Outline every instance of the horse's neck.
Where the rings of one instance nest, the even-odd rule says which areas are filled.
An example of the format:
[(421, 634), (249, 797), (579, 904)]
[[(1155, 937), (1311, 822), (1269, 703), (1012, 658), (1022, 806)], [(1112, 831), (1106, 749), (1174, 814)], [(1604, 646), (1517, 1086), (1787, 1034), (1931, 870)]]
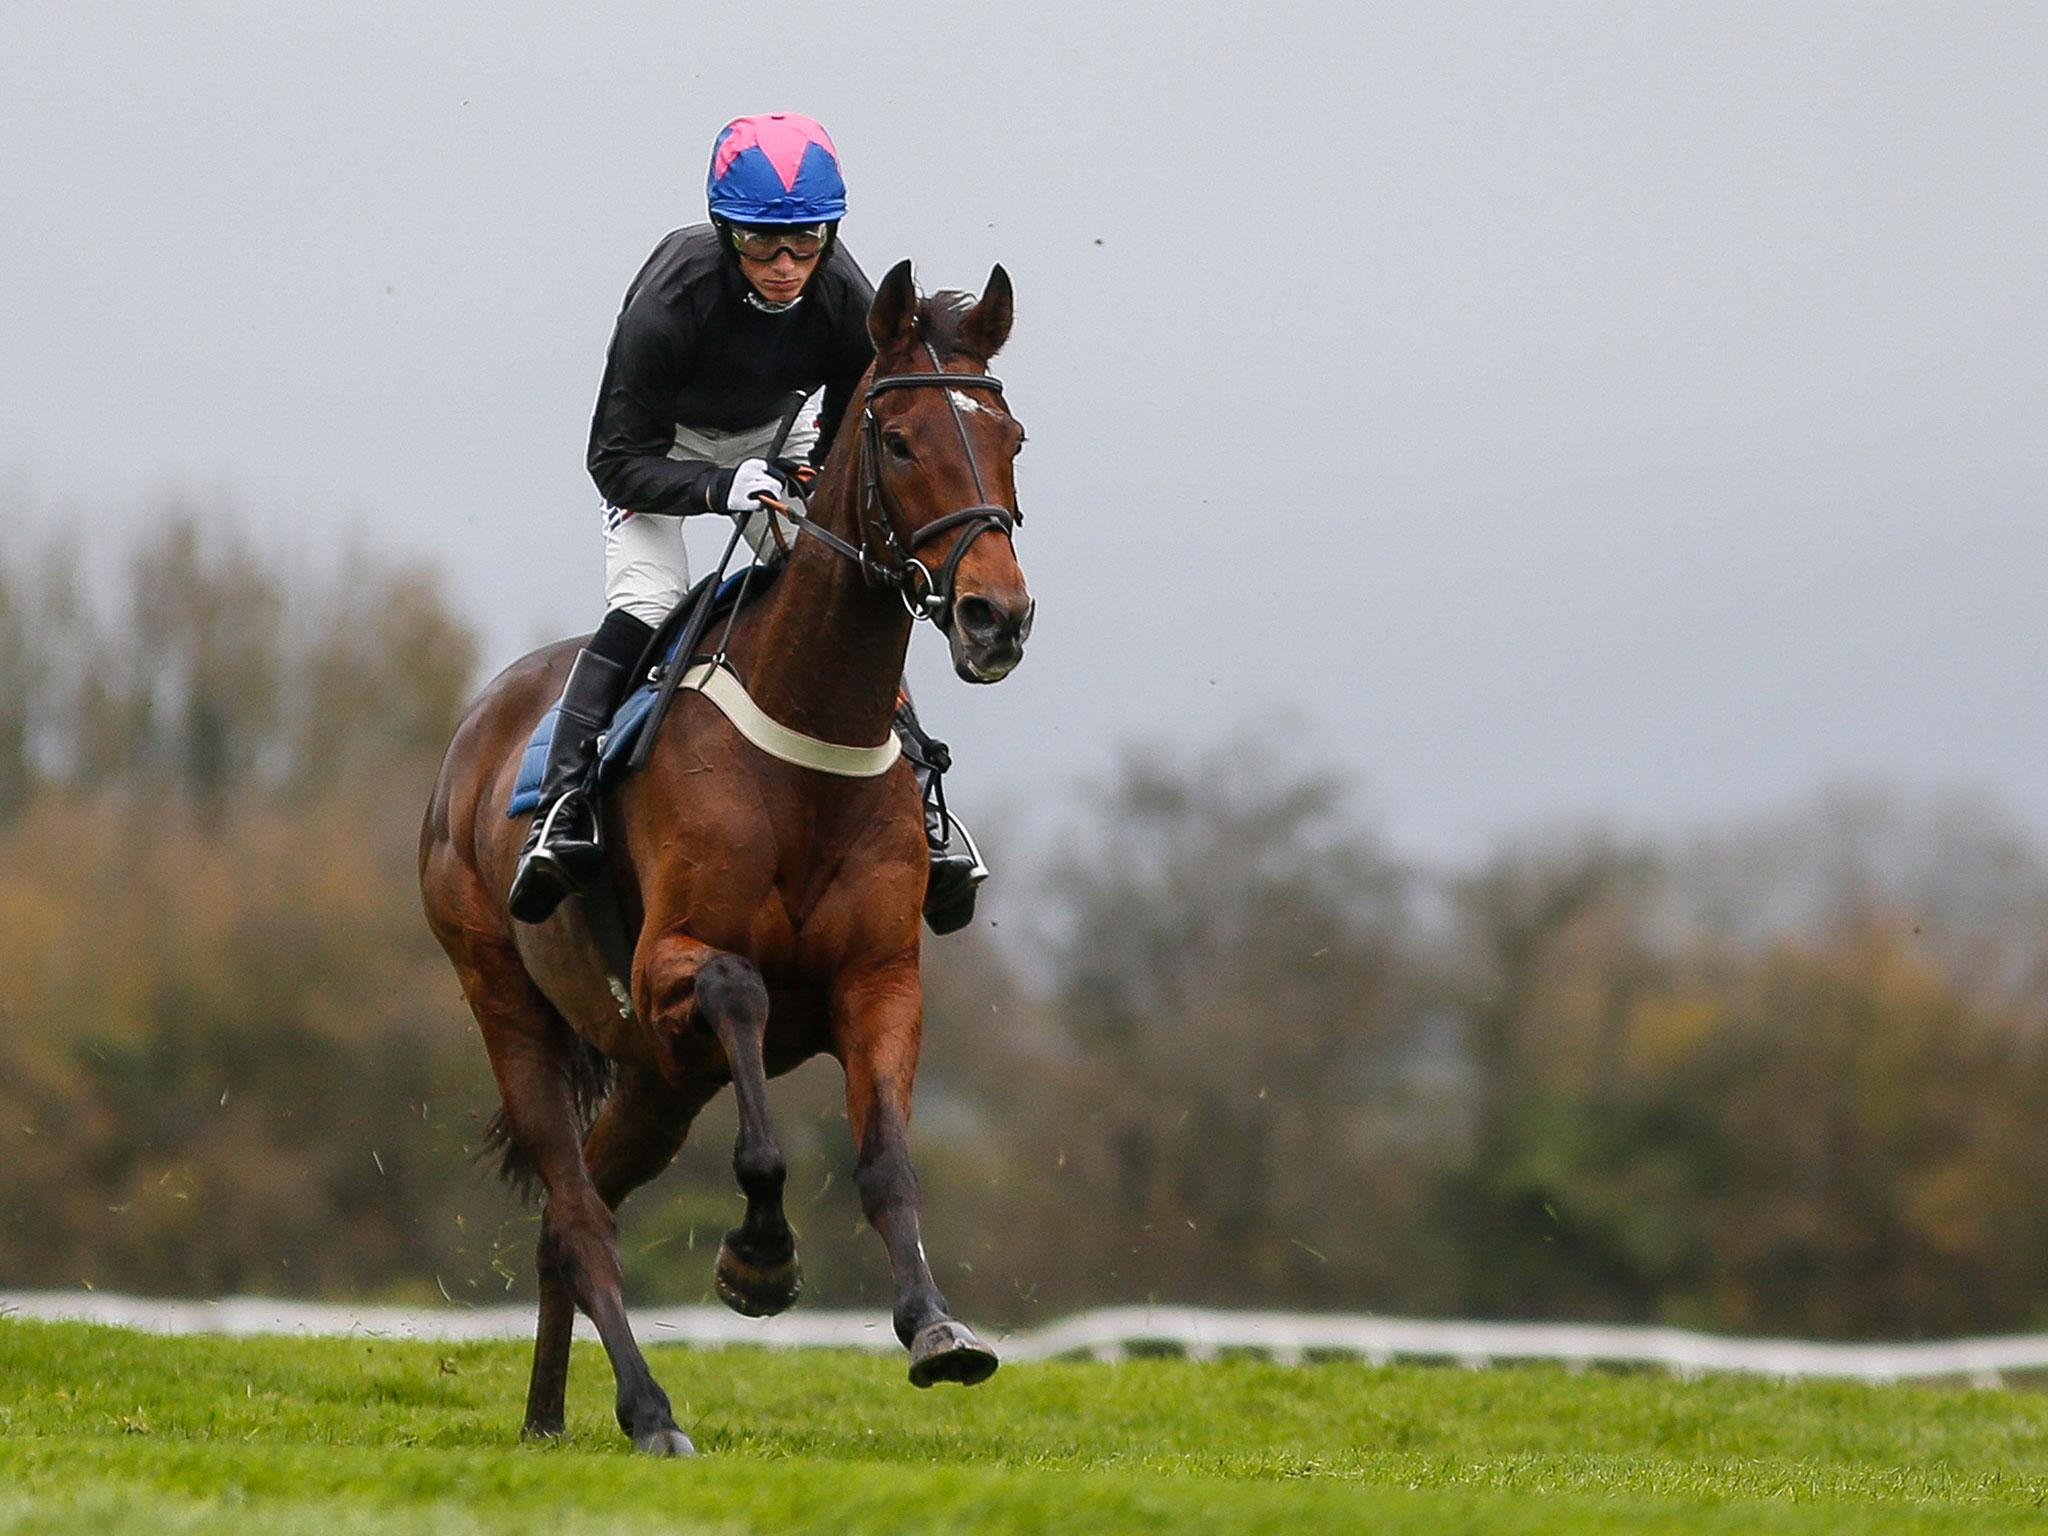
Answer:
[[(911, 627), (908, 611), (892, 591), (869, 584), (853, 561), (829, 549), (817, 538), (800, 539), (758, 623), (733, 651), (750, 694), (771, 717), (803, 733), (846, 745), (871, 745), (885, 740), (894, 714)], [(857, 474), (841, 472), (811, 512), (814, 520), (858, 546)]]

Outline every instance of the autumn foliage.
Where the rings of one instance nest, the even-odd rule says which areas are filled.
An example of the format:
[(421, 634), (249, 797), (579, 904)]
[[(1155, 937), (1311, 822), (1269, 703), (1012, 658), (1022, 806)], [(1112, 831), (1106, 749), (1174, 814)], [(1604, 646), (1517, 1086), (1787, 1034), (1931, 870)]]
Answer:
[[(1903, 1336), (2048, 1325), (2048, 872), (2031, 844), (1986, 808), (1845, 795), (1692, 842), (1627, 841), (1596, 831), (1530, 839), (1448, 875), (1404, 862), (1352, 813), (1341, 777), (1247, 741), (1191, 758), (1133, 752), (1110, 781), (1076, 790), (1067, 836), (1011, 864), (990, 905), (1003, 924), (930, 945), (927, 1043), (916, 1132), (933, 1255), (956, 1303), (996, 1323), (1119, 1298), (1502, 1316), (1662, 1320), (1731, 1330)], [(288, 576), (215, 524), (167, 517), (112, 600), (89, 602), (63, 561), (18, 550), (0, 563), (0, 1286), (476, 1299), (525, 1291), (533, 1222), (472, 1160), (493, 1095), (476, 1035), (419, 915), (413, 865), (418, 818), (445, 737), (478, 677), (477, 642), (433, 580), (367, 556)], [(818, 1063), (774, 1089), (812, 1300), (867, 1305), (888, 1294), (879, 1249), (856, 1212), (836, 1071)], [(627, 1209), (629, 1292), (645, 1302), (701, 1299), (718, 1233), (736, 1217), (727, 1110), (709, 1112), (674, 1170)]]

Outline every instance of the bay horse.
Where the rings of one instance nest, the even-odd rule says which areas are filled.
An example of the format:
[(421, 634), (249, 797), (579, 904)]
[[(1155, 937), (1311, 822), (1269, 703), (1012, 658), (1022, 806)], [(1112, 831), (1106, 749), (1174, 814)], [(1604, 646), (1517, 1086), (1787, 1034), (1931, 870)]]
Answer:
[[(906, 1142), (922, 1025), (920, 927), (927, 863), (921, 801), (907, 760), (867, 777), (840, 776), (768, 756), (700, 691), (679, 691), (646, 767), (608, 793), (602, 810), (609, 871), (630, 951), (629, 998), (614, 992), (589, 906), (574, 899), (539, 926), (514, 922), (505, 903), (525, 824), (506, 815), (523, 747), (559, 693), (580, 640), (567, 640), (527, 655), (486, 686), (454, 734), (425, 818), (419, 858), (424, 907), (480, 1029), (500, 1094), (505, 1170), (543, 1187), (537, 1336), (522, 1433), (560, 1435), (575, 1309), (592, 1319), (615, 1374), (617, 1421), (643, 1452), (694, 1454), (627, 1324), (614, 1212), (629, 1193), (669, 1165), (699, 1110), (729, 1081), (740, 1113), (733, 1163), (746, 1211), (722, 1242), (713, 1274), (721, 1299), (749, 1316), (783, 1311), (800, 1286), (794, 1238), (781, 1206), (786, 1170), (768, 1110), (765, 1081), (824, 1051), (842, 1064), (862, 1210), (886, 1247), (894, 1282), (893, 1320), (915, 1384), (978, 1383), (997, 1369), (997, 1355), (949, 1311), (922, 1248), (919, 1189)], [(779, 581), (735, 620), (724, 650), (755, 704), (778, 725), (842, 747), (888, 747), (913, 617), (929, 617), (948, 635), (955, 672), (972, 683), (996, 683), (1020, 661), (1035, 610), (1014, 552), (1014, 457), (1024, 437), (987, 368), (1012, 328), (1012, 284), (999, 265), (981, 294), (918, 295), (906, 260), (879, 285), (868, 320), (878, 356), (842, 423)]]

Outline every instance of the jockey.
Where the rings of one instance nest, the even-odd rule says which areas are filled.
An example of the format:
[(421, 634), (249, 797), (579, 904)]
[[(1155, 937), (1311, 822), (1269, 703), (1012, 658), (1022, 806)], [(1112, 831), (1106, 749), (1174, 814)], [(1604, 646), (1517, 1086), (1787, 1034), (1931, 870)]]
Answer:
[[(763, 558), (775, 554), (774, 531), (757, 497), (802, 498), (875, 352), (866, 326), (873, 288), (837, 235), (846, 195), (836, 150), (817, 122), (794, 113), (736, 118), (715, 139), (708, 182), (711, 222), (674, 231), (658, 245), (631, 285), (612, 335), (586, 457), (604, 505), (606, 616), (574, 661), (560, 704), (533, 821), (511, 886), (510, 911), (522, 921), (539, 922), (601, 869), (598, 814), (590, 792), (597, 738), (628, 688), (630, 674), (656, 629), (690, 585), (681, 520), (692, 515), (731, 515)], [(931, 795), (930, 741), (918, 730), (905, 693), (897, 724), (924, 791), (931, 870), (924, 913), (936, 932), (949, 932), (971, 919), (977, 886), (988, 876), (971, 839)], [(767, 458), (789, 400), (823, 388), (822, 411), (808, 398), (779, 458)]]

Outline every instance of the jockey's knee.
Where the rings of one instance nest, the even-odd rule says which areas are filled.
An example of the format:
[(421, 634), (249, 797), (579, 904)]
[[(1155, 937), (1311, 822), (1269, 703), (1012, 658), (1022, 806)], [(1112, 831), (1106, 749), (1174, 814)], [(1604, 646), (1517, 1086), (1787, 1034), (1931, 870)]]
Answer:
[(608, 612), (624, 612), (651, 630), (658, 628), (681, 599), (681, 590), (659, 596), (638, 596), (610, 605)]

